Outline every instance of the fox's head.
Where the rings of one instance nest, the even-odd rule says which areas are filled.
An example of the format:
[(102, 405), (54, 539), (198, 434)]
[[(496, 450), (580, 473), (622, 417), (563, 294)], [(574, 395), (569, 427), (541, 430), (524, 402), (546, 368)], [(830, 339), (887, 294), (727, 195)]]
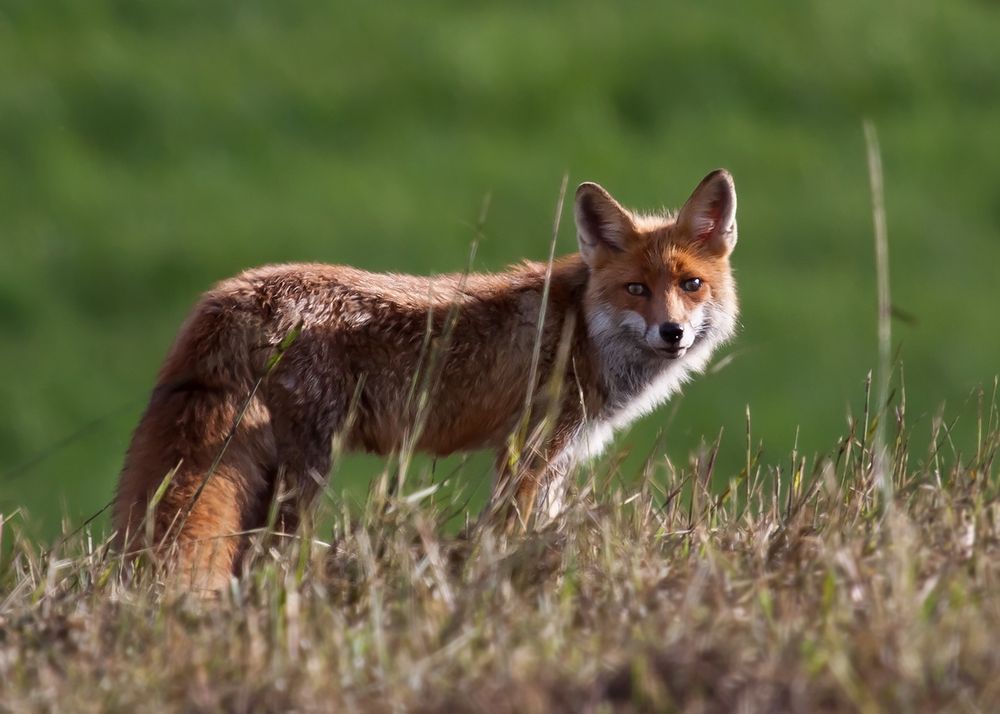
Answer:
[(640, 352), (642, 359), (674, 360), (696, 350), (707, 358), (710, 348), (729, 337), (734, 331), (739, 308), (728, 258), (737, 241), (735, 187), (730, 173), (718, 169), (703, 179), (677, 215), (642, 216), (624, 209), (602, 186), (585, 182), (576, 191), (575, 212), (581, 255), (589, 270), (585, 309), (589, 333), (593, 339), (618, 354)]

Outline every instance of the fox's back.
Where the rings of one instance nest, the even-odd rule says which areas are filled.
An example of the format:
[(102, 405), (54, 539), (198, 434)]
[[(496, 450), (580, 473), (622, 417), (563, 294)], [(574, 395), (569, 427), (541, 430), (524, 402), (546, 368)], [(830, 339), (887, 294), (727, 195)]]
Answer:
[[(273, 347), (295, 333), (279, 363), (267, 377), (265, 384), (319, 402), (336, 395), (357, 393), (355, 426), (349, 437), (355, 446), (383, 454), (396, 448), (415, 418), (418, 406), (423, 402), (422, 446), (437, 453), (502, 444), (524, 402), (546, 279), (546, 264), (525, 263), (502, 273), (425, 276), (370, 272), (351, 267), (316, 264), (290, 264), (253, 269), (219, 284), (203, 298), (194, 314), (226, 315), (227, 320), (242, 327), (247, 349), (239, 348), (239, 354), (254, 354), (254, 346)], [(586, 276), (582, 265), (564, 262), (554, 266), (536, 379), (546, 378), (566, 319), (578, 309)], [(261, 374), (267, 369), (270, 350), (259, 349), (252, 368)]]

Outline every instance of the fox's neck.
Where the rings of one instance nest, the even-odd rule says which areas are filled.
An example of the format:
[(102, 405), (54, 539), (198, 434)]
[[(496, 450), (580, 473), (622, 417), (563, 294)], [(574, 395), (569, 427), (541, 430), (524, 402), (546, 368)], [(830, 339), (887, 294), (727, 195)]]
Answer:
[(647, 390), (663, 374), (679, 366), (647, 354), (631, 346), (619, 344), (611, 344), (606, 340), (598, 338), (594, 340), (597, 354), (600, 361), (600, 375), (606, 396), (607, 406), (612, 409), (620, 408)]

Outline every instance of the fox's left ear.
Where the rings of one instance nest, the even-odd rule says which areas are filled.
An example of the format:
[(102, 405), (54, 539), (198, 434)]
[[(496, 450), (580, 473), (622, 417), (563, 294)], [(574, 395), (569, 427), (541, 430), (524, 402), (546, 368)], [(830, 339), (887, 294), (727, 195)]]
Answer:
[(677, 225), (694, 241), (703, 241), (715, 254), (728, 255), (733, 249), (737, 241), (737, 227), (735, 217), (737, 204), (734, 181), (729, 172), (723, 169), (717, 169), (704, 178), (684, 205), (677, 218)]

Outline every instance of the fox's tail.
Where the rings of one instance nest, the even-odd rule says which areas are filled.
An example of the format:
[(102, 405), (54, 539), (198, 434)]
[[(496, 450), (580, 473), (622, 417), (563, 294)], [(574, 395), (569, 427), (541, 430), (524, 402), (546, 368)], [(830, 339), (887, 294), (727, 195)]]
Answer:
[(267, 356), (259, 316), (244, 308), (239, 295), (217, 291), (204, 297), (181, 330), (159, 376), (149, 404), (133, 436), (116, 493), (113, 517), (119, 548), (133, 554), (149, 550), (172, 565), (189, 586), (215, 588), (224, 584), (234, 568), (244, 540), (236, 534), (264, 522), (274, 482), (275, 446), (268, 409), (254, 392)]

